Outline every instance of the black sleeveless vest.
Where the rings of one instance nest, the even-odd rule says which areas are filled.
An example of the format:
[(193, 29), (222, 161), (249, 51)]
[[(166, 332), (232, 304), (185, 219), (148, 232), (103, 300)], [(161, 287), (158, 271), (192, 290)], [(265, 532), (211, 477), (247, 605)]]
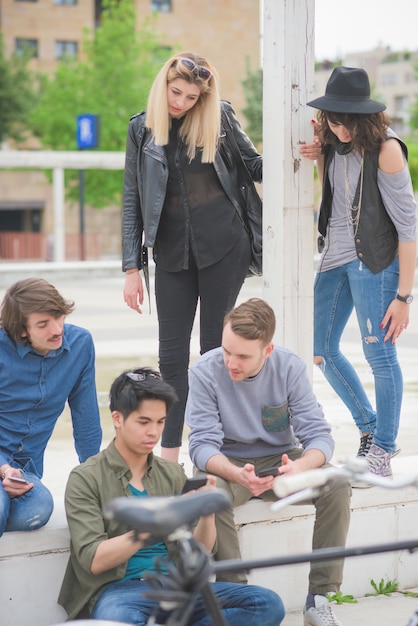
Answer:
[[(397, 255), (398, 247), (398, 239), (397, 232), (384, 206), (377, 183), (377, 176), (379, 151), (366, 152), (364, 157), (363, 190), (361, 201), (361, 209), (357, 232), (355, 238), (355, 245), (358, 258), (374, 273), (381, 271), (391, 264)], [(323, 193), (318, 222), (318, 231), (325, 237), (329, 219), (331, 215), (332, 199), (332, 192), (328, 174), (329, 166), (336, 150), (333, 145), (327, 144), (325, 150), (323, 188)], [(398, 140), (407, 159), (407, 146), (397, 137), (393, 137)]]

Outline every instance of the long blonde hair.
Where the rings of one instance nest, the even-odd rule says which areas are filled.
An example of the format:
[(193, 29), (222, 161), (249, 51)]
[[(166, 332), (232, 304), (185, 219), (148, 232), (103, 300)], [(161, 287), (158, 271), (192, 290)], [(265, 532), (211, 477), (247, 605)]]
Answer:
[[(192, 160), (195, 156), (197, 149), (202, 149), (202, 162), (209, 163), (214, 161), (220, 130), (220, 102), (218, 82), (218, 77), (215, 69), (204, 58), (189, 52), (184, 52), (175, 55), (164, 64), (155, 79), (149, 94), (146, 116), (146, 126), (153, 133), (155, 144), (164, 146), (168, 144), (171, 124), (171, 118), (168, 111), (168, 84), (179, 77), (189, 83), (197, 85), (200, 91), (200, 95), (194, 106), (187, 111), (180, 132), (181, 137), (186, 145), (188, 158)], [(190, 69), (180, 62), (176, 64), (176, 60), (183, 58), (189, 59), (199, 66), (207, 68), (211, 74), (208, 80), (201, 78), (195, 69)]]

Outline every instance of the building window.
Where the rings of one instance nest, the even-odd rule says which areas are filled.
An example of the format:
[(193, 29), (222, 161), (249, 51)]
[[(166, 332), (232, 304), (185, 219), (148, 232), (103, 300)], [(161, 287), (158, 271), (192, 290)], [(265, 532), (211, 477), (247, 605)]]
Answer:
[(64, 57), (70, 57), (77, 56), (78, 52), (78, 43), (74, 41), (55, 41), (55, 58), (60, 59)]
[(53, 0), (53, 3), (56, 5), (77, 5), (77, 0)]
[(405, 74), (405, 82), (408, 83), (414, 82), (418, 80), (418, 77), (415, 71), (410, 71)]
[(171, 0), (151, 0), (151, 11), (156, 12), (167, 13), (172, 11)]
[(394, 73), (386, 73), (382, 75), (381, 80), (381, 84), (387, 86), (391, 85), (395, 85), (397, 82), (397, 75)]
[(30, 53), (33, 58), (38, 58), (38, 40), (36, 39), (16, 38), (15, 43), (15, 50), (17, 55), (22, 55), (27, 49)]
[(396, 96), (395, 99), (395, 114), (398, 115), (408, 111), (409, 107), (409, 98), (406, 96)]

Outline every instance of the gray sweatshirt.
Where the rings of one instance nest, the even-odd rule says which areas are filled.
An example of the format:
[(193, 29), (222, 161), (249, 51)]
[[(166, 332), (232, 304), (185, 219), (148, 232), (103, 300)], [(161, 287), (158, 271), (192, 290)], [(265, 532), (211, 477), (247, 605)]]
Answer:
[(238, 382), (232, 381), (224, 364), (222, 347), (205, 353), (191, 368), (189, 374), (189, 391), (186, 409), (186, 422), (190, 428), (189, 441), (189, 451), (192, 461), (197, 468), (205, 470), (208, 459), (220, 453), (226, 456), (249, 459), (284, 453), (290, 449), (301, 446), (304, 450), (315, 449), (322, 451), (328, 463), (335, 449), (330, 426), (324, 417), (322, 408), (317, 402), (307, 375), (305, 363), (290, 350), (275, 346), (271, 355), (267, 358), (261, 371), (254, 377)]

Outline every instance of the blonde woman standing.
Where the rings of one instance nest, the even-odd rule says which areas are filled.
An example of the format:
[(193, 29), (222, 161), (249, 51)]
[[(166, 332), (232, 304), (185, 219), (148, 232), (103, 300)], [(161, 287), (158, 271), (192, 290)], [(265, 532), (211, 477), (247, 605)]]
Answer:
[(243, 201), (239, 186), (239, 167), (230, 145), (234, 142), (253, 180), (260, 182), (262, 177), (262, 158), (241, 128), (229, 103), (220, 100), (217, 73), (207, 60), (195, 54), (184, 52), (174, 56), (163, 65), (150, 90), (147, 109), (130, 120), (126, 150), (122, 233), (123, 267), (125, 274), (124, 298), (128, 306), (140, 313), (144, 295), (141, 271), (146, 263), (143, 251), (152, 247), (155, 264), (155, 290), (159, 328), (159, 366), (164, 379), (174, 387), (179, 399), (169, 413), (162, 438), (162, 457), (177, 461), (182, 439), (185, 403), (187, 398), (191, 332), (198, 303), (200, 310), (200, 353), (220, 346), (224, 314), (233, 307), (250, 265), (251, 250), (249, 237), (239, 214)]

